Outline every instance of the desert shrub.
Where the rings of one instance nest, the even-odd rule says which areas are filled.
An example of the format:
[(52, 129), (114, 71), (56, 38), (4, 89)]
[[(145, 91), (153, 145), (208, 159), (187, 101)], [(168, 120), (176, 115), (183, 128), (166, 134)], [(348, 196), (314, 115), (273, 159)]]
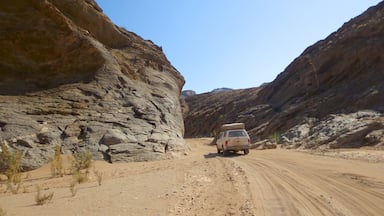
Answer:
[(25, 176), (25, 180), (26, 178), (27, 180), (31, 178), (31, 173), (27, 172)]
[(79, 184), (87, 182), (89, 178), (89, 168), (91, 167), (92, 163), (92, 154), (88, 151), (82, 151), (84, 152), (80, 152), (73, 154), (73, 157), (71, 165), (70, 172), (72, 174), (73, 180), (70, 184), (69, 188), (73, 197), (77, 194), (76, 184)]
[(74, 197), (75, 196), (77, 192), (76, 183), (77, 182), (73, 181), (70, 183), (69, 189), (71, 193), (72, 197)]
[(40, 187), (37, 187), (37, 194), (35, 196), (35, 201), (37, 205), (42, 205), (46, 204), (52, 200), (54, 193), (55, 192), (52, 192), (48, 194), (42, 194), (41, 191)]
[(7, 214), (7, 213), (4, 209), (0, 207), (0, 216), (6, 216)]
[(4, 144), (2, 143), (0, 147), (1, 147), (0, 156), (0, 172), (3, 174), (5, 174), (5, 170), (6, 171), (8, 167), (8, 163), (10, 156), (11, 153), (9, 152), (8, 147)]
[(18, 183), (7, 182), (6, 184), (8, 192), (9, 191), (11, 191), (11, 193), (16, 194), (17, 194), (19, 190), (21, 187), (21, 183), (22, 182)]
[(63, 163), (60, 150), (60, 146), (56, 145), (55, 148), (55, 152), (54, 156), (50, 161), (51, 173), (52, 177), (56, 177), (58, 176), (62, 177), (64, 174), (64, 170)]
[(281, 142), (280, 141), (280, 133), (276, 132), (272, 133), (274, 134), (269, 135), (268, 139), (272, 142), (277, 143)]
[(75, 171), (72, 176), (73, 176), (73, 180), (79, 184), (80, 184), (84, 183), (88, 181), (89, 172), (88, 171), (84, 172), (80, 171)]
[(6, 145), (2, 144), (1, 146), (0, 159), (0, 167), (1, 173), (5, 175), (7, 178), (7, 189), (11, 191), (13, 194), (17, 193), (20, 188), (22, 180), (21, 177), (21, 153), (16, 151), (11, 152)]
[(28, 193), (29, 192), (27, 187), (25, 186), (23, 186), (23, 190), (22, 193)]
[(74, 156), (74, 160), (72, 162), (72, 171), (74, 172), (79, 171), (84, 169), (88, 170), (91, 167), (92, 163), (92, 154), (88, 151), (81, 151), (83, 152), (78, 152), (73, 155)]
[(103, 173), (99, 171), (95, 170), (94, 169), (94, 173), (97, 179), (98, 185), (101, 186), (102, 179), (103, 177)]
[(21, 180), (21, 172), (20, 174), (21, 166), (21, 153), (16, 151), (12, 152), (9, 150), (7, 146), (3, 144), (1, 147), (2, 151), (0, 153), (0, 162), (1, 172), (7, 176), (8, 180), (15, 182)]

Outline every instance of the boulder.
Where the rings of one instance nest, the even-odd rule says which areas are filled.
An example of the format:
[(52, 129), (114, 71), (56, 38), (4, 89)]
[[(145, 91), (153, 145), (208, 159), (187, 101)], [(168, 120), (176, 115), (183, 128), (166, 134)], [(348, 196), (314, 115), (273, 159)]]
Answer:
[(109, 146), (109, 145), (113, 145), (121, 143), (128, 141), (127, 137), (121, 130), (117, 129), (109, 129), (104, 135), (100, 141), (100, 144), (103, 144)]
[(251, 147), (253, 149), (260, 150), (271, 149), (275, 149), (277, 148), (277, 144), (272, 142), (268, 140), (263, 140), (252, 144)]

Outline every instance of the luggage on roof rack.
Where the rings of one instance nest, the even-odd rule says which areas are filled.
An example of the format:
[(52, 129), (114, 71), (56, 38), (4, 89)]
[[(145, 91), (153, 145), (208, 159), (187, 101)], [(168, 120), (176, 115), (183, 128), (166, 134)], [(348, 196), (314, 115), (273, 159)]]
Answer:
[(225, 124), (221, 126), (220, 130), (223, 131), (235, 129), (245, 129), (245, 124), (243, 123), (232, 123), (230, 124)]

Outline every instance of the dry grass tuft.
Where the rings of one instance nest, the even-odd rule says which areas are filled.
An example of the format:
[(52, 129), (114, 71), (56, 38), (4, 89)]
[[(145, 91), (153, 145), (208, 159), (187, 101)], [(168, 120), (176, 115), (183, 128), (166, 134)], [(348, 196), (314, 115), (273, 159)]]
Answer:
[(7, 214), (7, 213), (4, 209), (0, 207), (0, 216), (6, 216)]
[(5, 175), (7, 178), (7, 190), (9, 190), (13, 193), (16, 194), (20, 188), (22, 183), (21, 174), (21, 153), (16, 151), (11, 152), (6, 145), (2, 144), (1, 146), (0, 159), (0, 169), (1, 173)]
[(84, 151), (82, 152), (74, 153), (71, 166), (71, 171), (73, 178), (73, 180), (79, 184), (84, 183), (89, 180), (89, 169), (91, 168), (92, 164), (92, 154), (88, 151)]
[(70, 184), (69, 188), (72, 196), (73, 198), (75, 196), (77, 192), (76, 183), (75, 181), (72, 181)]
[(10, 193), (17, 194), (21, 187), (21, 182), (19, 183), (13, 184), (15, 183), (9, 182), (6, 183), (7, 189), (8, 190), (12, 192)]
[(37, 205), (42, 205), (46, 204), (52, 200), (54, 193), (55, 192), (52, 192), (48, 194), (42, 194), (41, 191), (40, 187), (37, 187), (37, 193), (35, 197), (35, 201)]
[(97, 180), (99, 186), (101, 186), (103, 175), (103, 173), (97, 170), (94, 170), (94, 175), (96, 176)]
[(56, 145), (55, 148), (55, 153), (54, 157), (50, 160), (51, 173), (52, 177), (63, 177), (64, 175), (64, 170), (62, 156), (61, 158), (60, 146)]
[(74, 160), (72, 162), (72, 171), (74, 172), (79, 171), (84, 169), (88, 170), (92, 165), (92, 154), (88, 151), (84, 151), (82, 152), (78, 152), (73, 155), (74, 156)]
[(81, 184), (87, 182), (89, 178), (89, 173), (88, 171), (84, 172), (81, 171), (77, 171), (73, 173), (73, 179), (76, 183)]

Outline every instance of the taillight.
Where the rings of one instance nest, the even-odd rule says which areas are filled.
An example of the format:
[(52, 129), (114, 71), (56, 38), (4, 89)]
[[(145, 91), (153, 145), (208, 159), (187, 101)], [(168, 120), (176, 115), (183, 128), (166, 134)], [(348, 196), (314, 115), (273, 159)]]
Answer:
[(248, 137), (248, 145), (252, 144), (250, 143), (250, 139)]
[(228, 144), (228, 140), (226, 140), (225, 143), (226, 147)]

